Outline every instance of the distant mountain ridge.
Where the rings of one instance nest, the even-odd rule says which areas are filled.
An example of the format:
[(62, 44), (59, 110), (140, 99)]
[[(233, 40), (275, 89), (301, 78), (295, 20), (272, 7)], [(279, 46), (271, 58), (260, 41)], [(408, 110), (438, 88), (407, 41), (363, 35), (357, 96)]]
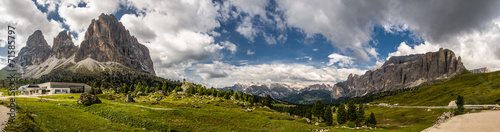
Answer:
[[(237, 84), (229, 88), (234, 90), (247, 92), (261, 96), (271, 95), (272, 97), (295, 103), (313, 103), (317, 100), (320, 99), (326, 102), (343, 97), (357, 97), (372, 93), (397, 90), (410, 87), (414, 87), (426, 82), (435, 80), (448, 79), (460, 74), (466, 70), (465, 67), (461, 61), (461, 57), (457, 58), (451, 50), (441, 48), (436, 52), (430, 52), (423, 54), (418, 54), (403, 56), (396, 56), (392, 57), (383, 64), (372, 70), (366, 71), (364, 75), (350, 74), (345, 81), (336, 83), (335, 85), (321, 84), (310, 85), (299, 88), (291, 88), (279, 83), (273, 83), (274, 85), (265, 86), (252, 84), (247, 85)], [(276, 89), (278, 91), (272, 91)]]
[(468, 70), (472, 73), (487, 73), (492, 72), (486, 67), (482, 68), (481, 68), (470, 70)]
[(78, 48), (72, 41), (71, 34), (65, 30), (60, 32), (54, 39), (53, 47), (51, 49), (40, 30), (36, 30), (28, 39), (25, 46), (14, 59), (17, 62), (16, 67), (19, 72), (23, 73), (23, 77), (28, 78), (37, 78), (49, 74), (56, 69), (60, 69), (69, 70), (75, 72), (94, 72), (131, 69), (153, 75), (155, 75), (152, 61), (150, 57), (148, 48), (138, 42), (136, 38), (130, 35), (129, 31), (112, 15), (101, 14), (98, 20), (93, 19), (86, 32), (84, 39)]

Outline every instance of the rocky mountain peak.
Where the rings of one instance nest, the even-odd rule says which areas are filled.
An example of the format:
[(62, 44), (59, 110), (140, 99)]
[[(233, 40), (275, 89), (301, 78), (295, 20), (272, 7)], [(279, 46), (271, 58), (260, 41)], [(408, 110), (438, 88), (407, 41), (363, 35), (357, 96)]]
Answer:
[(32, 35), (30, 35), (26, 43), (26, 46), (22, 48), (18, 54), (18, 56), (14, 58), (15, 62), (22, 67), (32, 65), (36, 65), (41, 63), (48, 59), (50, 55), (51, 49), (40, 30), (36, 30)]
[(153, 63), (150, 57), (149, 51), (147, 47), (139, 43), (135, 37), (131, 36), (128, 30), (112, 15), (101, 14), (97, 20), (93, 19), (86, 32), (84, 39), (81, 44), (75, 56), (75, 63), (85, 59), (90, 57), (90, 58), (100, 62), (116, 62), (128, 67), (147, 73), (155, 75), (155, 72), (153, 67)]
[(78, 49), (78, 47), (74, 45), (73, 40), (72, 42), (71, 34), (65, 30), (63, 31), (61, 31), (54, 39), (54, 43), (52, 49), (52, 55), (59, 59), (62, 58), (68, 58), (74, 54)]
[(425, 54), (419, 54), (404, 56), (396, 56), (392, 57), (379, 68), (374, 70), (367, 71), (363, 76), (349, 75), (347, 80), (342, 83), (345, 89), (352, 89), (344, 96), (361, 96), (367, 93), (389, 91), (403, 88), (416, 86), (424, 82), (440, 79), (447, 79), (462, 73), (465, 68), (460, 57), (457, 58), (451, 50), (441, 48), (436, 52), (429, 52)]

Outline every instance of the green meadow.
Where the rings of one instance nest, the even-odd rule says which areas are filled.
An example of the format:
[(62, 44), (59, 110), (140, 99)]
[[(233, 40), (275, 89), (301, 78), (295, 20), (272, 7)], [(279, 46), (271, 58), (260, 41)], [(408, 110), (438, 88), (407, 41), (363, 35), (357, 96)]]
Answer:
[(500, 104), (500, 71), (495, 72), (487, 73), (472, 73), (460, 75), (452, 78), (443, 82), (438, 83), (430, 86), (422, 87), (415, 90), (402, 93), (391, 96), (385, 97), (372, 102), (373, 103), (386, 103), (403, 105), (412, 106), (447, 106), (451, 101), (456, 100), (458, 95), (464, 96), (465, 104)]
[[(102, 103), (87, 106), (77, 105), (77, 100), (80, 94), (70, 94), (46, 96), (40, 96), (44, 99), (24, 98), (16, 98), (19, 107), (18, 122), (7, 127), (7, 131), (23, 131), (27, 130), (44, 131), (274, 131), (313, 131), (317, 129), (330, 129), (330, 131), (353, 131), (352, 129), (344, 128), (337, 126), (327, 126), (321, 122), (318, 126), (314, 125), (315, 121), (308, 122), (301, 117), (296, 118), (285, 113), (280, 113), (270, 109), (253, 106), (241, 101), (225, 100), (217, 97), (205, 96), (199, 96), (171, 95), (167, 96), (151, 94), (147, 96), (140, 96), (133, 99), (137, 102), (131, 103), (124, 103), (124, 99), (123, 94), (118, 94), (106, 93), (98, 95)], [(370, 131), (419, 131), (431, 126), (436, 118), (447, 109), (433, 109), (431, 112), (426, 109), (415, 109), (380, 107), (381, 106), (366, 106), (366, 117), (372, 112), (374, 112), (379, 123), (376, 130)], [(110, 94), (113, 96), (114, 100), (107, 100)], [(252, 112), (247, 112), (245, 107), (252, 110)], [(73, 99), (69, 99), (68, 96), (73, 96)], [(336, 119), (335, 113), (333, 118)]]

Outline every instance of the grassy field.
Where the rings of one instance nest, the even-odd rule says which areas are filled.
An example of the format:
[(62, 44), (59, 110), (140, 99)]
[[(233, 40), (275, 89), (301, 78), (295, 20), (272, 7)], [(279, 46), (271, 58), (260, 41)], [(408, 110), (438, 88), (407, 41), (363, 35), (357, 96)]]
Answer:
[(385, 97), (381, 99), (371, 102), (374, 103), (386, 103), (404, 105), (414, 105), (437, 106), (444, 106), (448, 105), (450, 101), (455, 100), (459, 94), (460, 95), (464, 96), (465, 102), (467, 104), (500, 104), (500, 71), (489, 73), (473, 73), (461, 75), (440, 83), (435, 84), (430, 86), (420, 88), (416, 90), (402, 93), (392, 96)]
[[(181, 131), (311, 131), (328, 128), (332, 131), (352, 131), (351, 129), (341, 128), (336, 128), (336, 126), (326, 126), (323, 122), (318, 126), (314, 126), (315, 120), (308, 124), (305, 119), (295, 117), (268, 109), (253, 106), (249, 106), (252, 112), (246, 112), (245, 109), (239, 107), (245, 107), (245, 102), (228, 100), (223, 100), (206, 96), (200, 97), (189, 97), (182, 95), (174, 95), (166, 96), (154, 95), (135, 97), (135, 103), (123, 103), (124, 96), (121, 94), (112, 95), (117, 100), (108, 100), (109, 93), (98, 95), (103, 103), (89, 106), (81, 106), (76, 103), (79, 94), (72, 94), (45, 96), (40, 98), (55, 99), (57, 100), (45, 100), (20, 98), (16, 100), (21, 109), (25, 111), (25, 116), (29, 115), (33, 118), (33, 122), (42, 130), (49, 131), (156, 131), (166, 131), (170, 130)], [(372, 106), (366, 108), (366, 117), (372, 112), (374, 112), (379, 123), (376, 130), (370, 131), (420, 131), (430, 126), (441, 113), (448, 110), (440, 109), (429, 111), (425, 109), (415, 109), (395, 108)], [(153, 104), (158, 97), (163, 97), (157, 104)], [(73, 95), (73, 99), (66, 98)], [(198, 105), (201, 108), (193, 108)]]

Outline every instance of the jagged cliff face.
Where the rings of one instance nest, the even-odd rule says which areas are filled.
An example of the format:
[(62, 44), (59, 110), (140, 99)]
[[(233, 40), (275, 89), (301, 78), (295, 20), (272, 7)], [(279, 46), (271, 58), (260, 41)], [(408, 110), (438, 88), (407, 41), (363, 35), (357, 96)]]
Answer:
[(438, 52), (429, 52), (425, 54), (421, 54), (405, 56), (392, 57), (379, 68), (375, 70), (368, 71), (362, 76), (350, 74), (346, 81), (342, 82), (343, 86), (347, 91), (344, 96), (361, 96), (370, 93), (395, 90), (403, 88), (416, 86), (424, 82), (440, 79), (447, 79), (462, 73), (465, 69), (460, 57), (457, 58), (451, 50), (441, 48)]
[(144, 72), (155, 75), (155, 72), (153, 68), (153, 63), (150, 57), (147, 47), (139, 43), (135, 37), (131, 36), (129, 32), (113, 15), (109, 15), (101, 14), (98, 20), (93, 19), (87, 30), (84, 39), (80, 45), (80, 49), (76, 52), (75, 57), (75, 61), (78, 62), (83, 60), (87, 58), (91, 58), (97, 61), (102, 62), (116, 62), (128, 67)]
[(70, 33), (66, 31), (61, 31), (54, 39), (53, 48), (50, 47), (45, 40), (40, 30), (35, 31), (28, 39), (26, 46), (22, 48), (18, 55), (14, 60), (16, 61), (16, 68), (19, 72), (24, 73), (22, 77), (31, 78), (37, 78), (43, 75), (50, 74), (57, 69), (68, 70), (74, 72), (89, 72), (93, 73), (114, 70), (129, 70), (134, 69), (138, 71), (156, 75), (153, 67), (153, 63), (150, 57), (147, 47), (137, 42), (137, 39), (130, 35), (123, 25), (112, 15), (106, 15), (102, 14), (98, 20), (93, 20), (86, 33), (84, 40), (81, 44), (80, 48), (73, 43)]
[(55, 37), (53, 42), (54, 42), (51, 55), (52, 55), (59, 59), (64, 58), (68, 58), (72, 56), (79, 48), (73, 44), (71, 36), (66, 30), (62, 31)]
[(35, 65), (42, 63), (49, 58), (51, 51), (51, 49), (40, 30), (36, 30), (32, 35), (30, 35), (26, 43), (26, 46), (22, 48), (18, 54), (18, 56), (14, 58), (14, 60), (18, 65), (22, 67), (26, 66)]

